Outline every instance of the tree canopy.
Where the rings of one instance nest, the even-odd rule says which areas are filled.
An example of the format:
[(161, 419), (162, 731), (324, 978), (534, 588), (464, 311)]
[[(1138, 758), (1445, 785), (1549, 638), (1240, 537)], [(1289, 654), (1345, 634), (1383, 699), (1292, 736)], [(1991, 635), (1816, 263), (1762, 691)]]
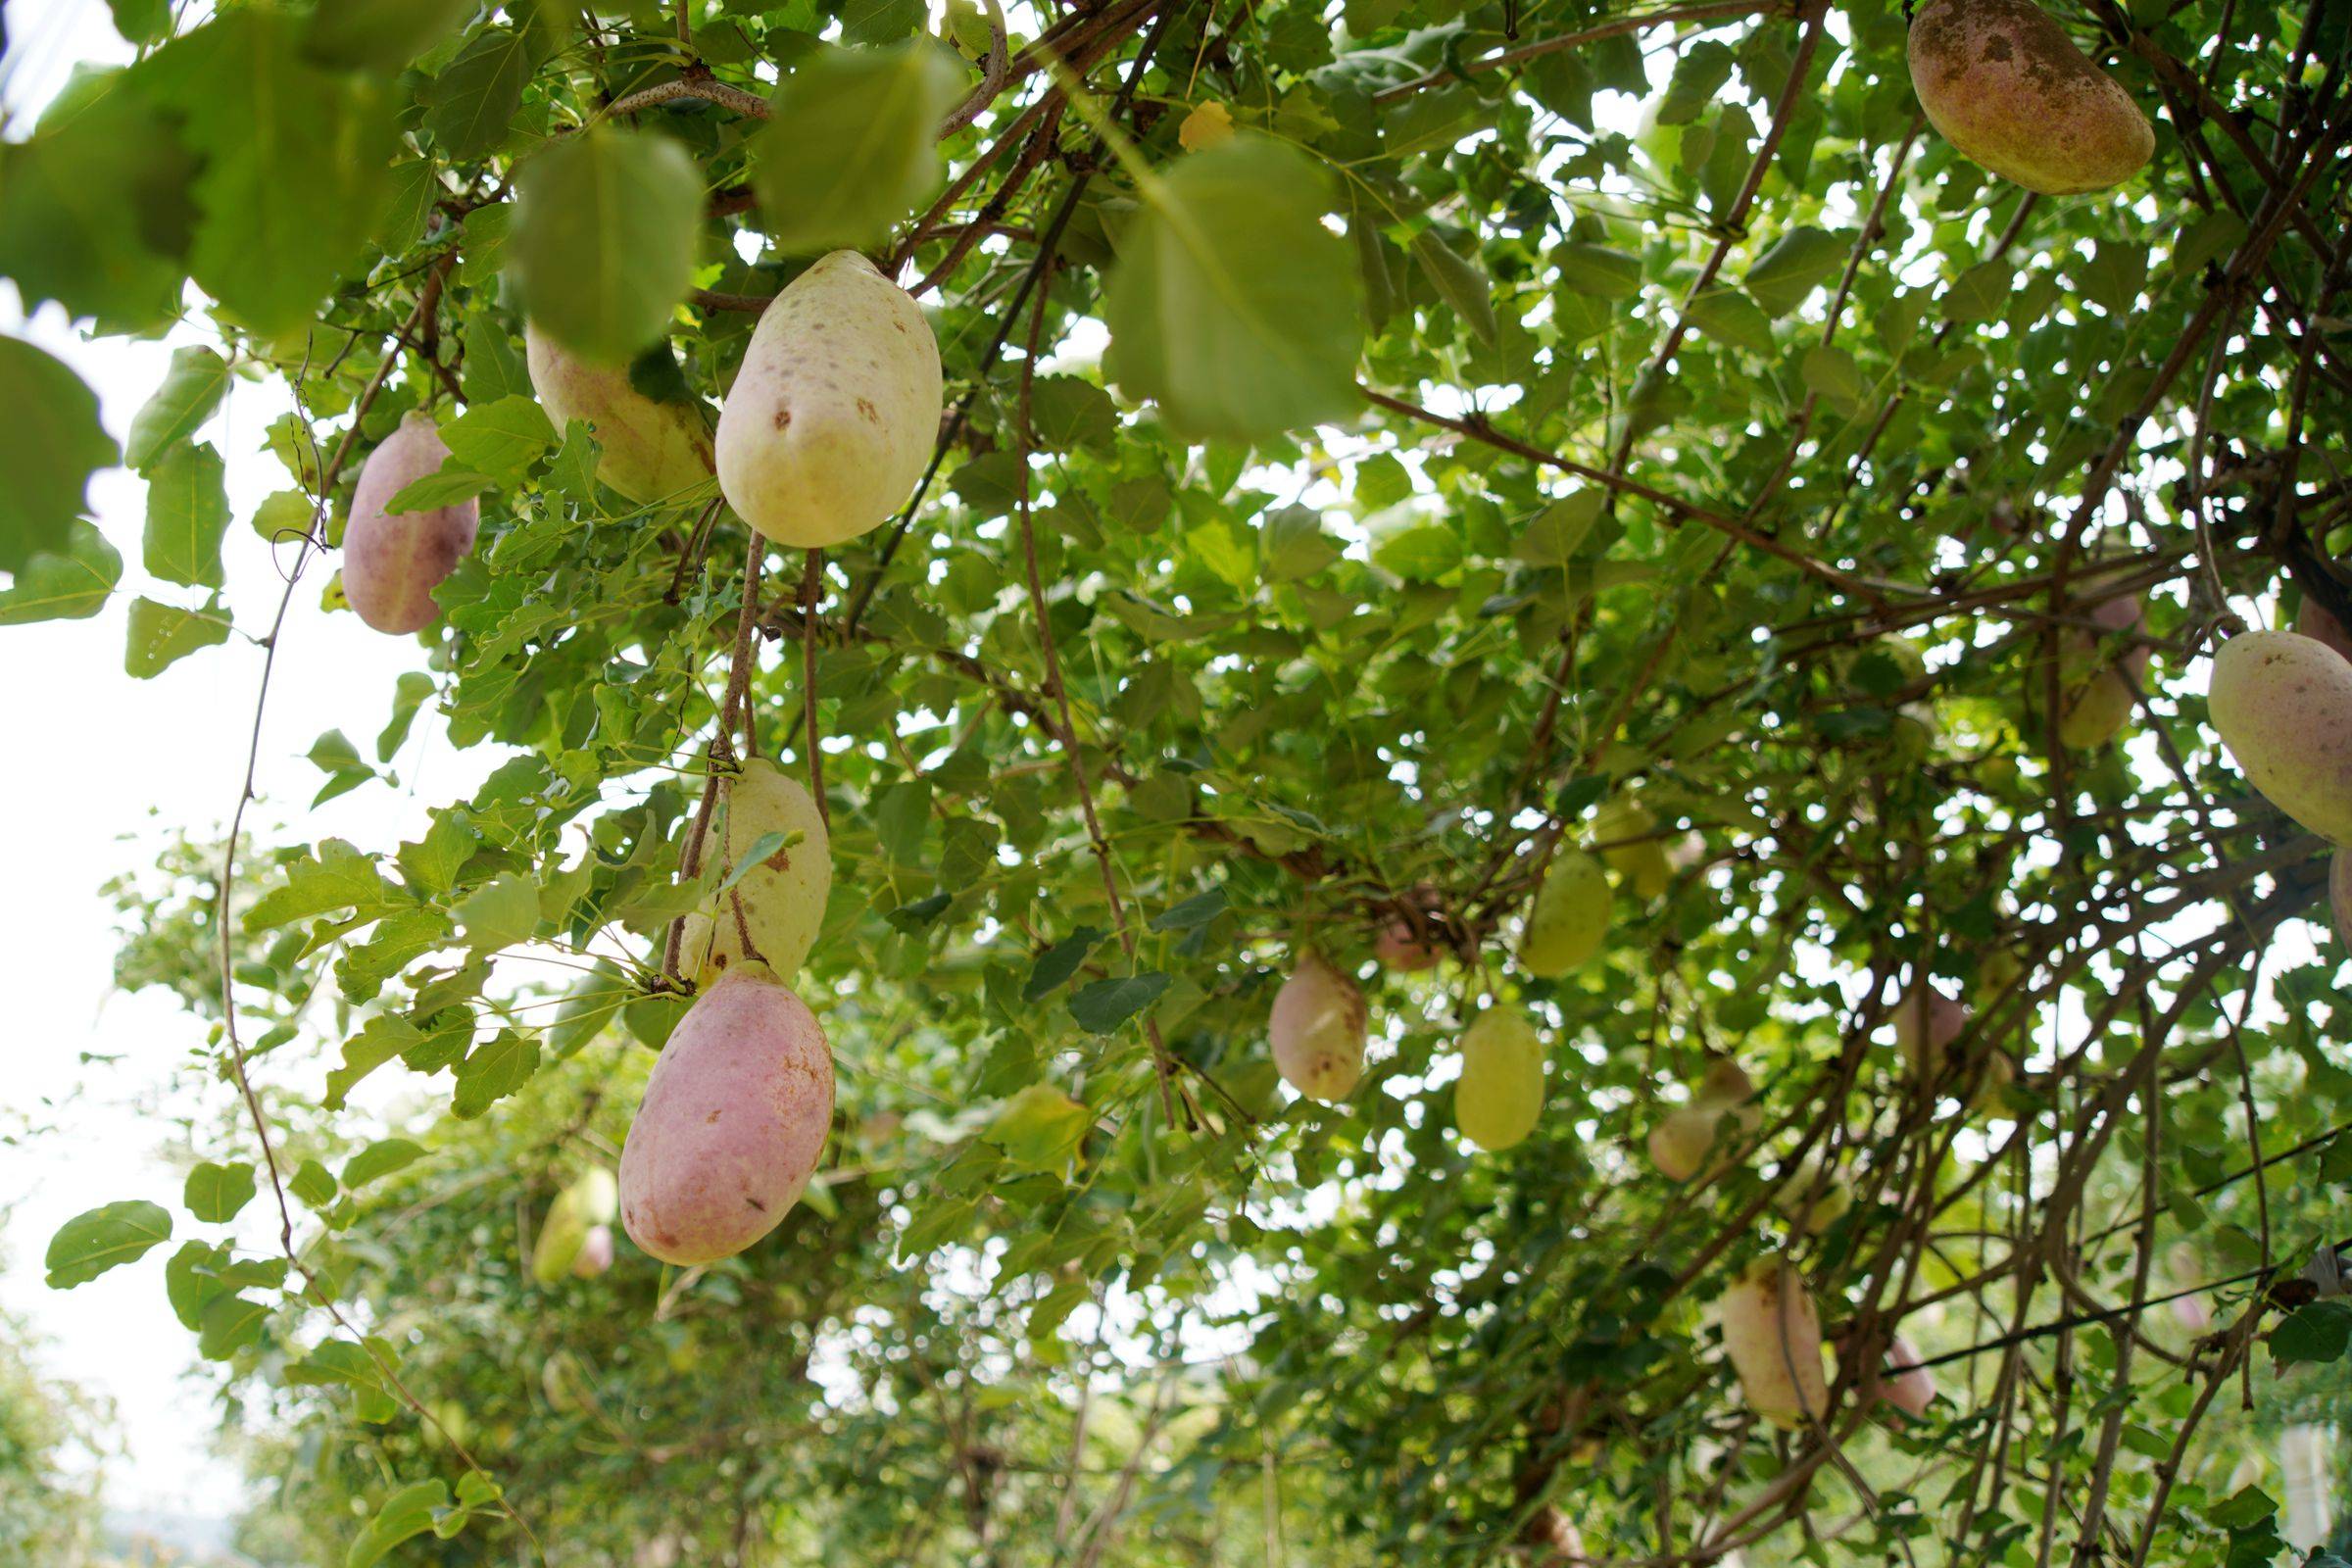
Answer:
[[(202, 1124), (183, 1192), (121, 1192), (67, 1226), (48, 1252), (60, 1289), (133, 1264), (220, 1369), (224, 1417), (273, 1489), (247, 1544), (296, 1562), (1239, 1564), (2269, 1563), (2296, 1528), (2280, 1429), (2338, 1402), (2352, 1305), (2334, 1269), (2352, 1144), (2328, 844), (2248, 782), (2205, 697), (2209, 657), (2252, 628), (2352, 624), (2352, 18), (2324, 0), (2085, 0), (2046, 24), (2153, 128), (2153, 155), (2106, 189), (2029, 191), (1972, 159), (2077, 158), (2074, 123), (1916, 80), (1906, 42), (2023, 0), (112, 0), (127, 68), (88, 71), (0, 149), (0, 273), (103, 334), (202, 328), (118, 446), (65, 364), (0, 339), (0, 622), (120, 614), (126, 680), (212, 659), (254, 677), (256, 772), (156, 865), (125, 865), (123, 985), (185, 998), (223, 1115)], [(656, 1054), (709, 986), (677, 935), (698, 909), (728, 921), (725, 781), (760, 759), (807, 782), (824, 811), (832, 895), (795, 989), (815, 1009), (836, 1083), (829, 1145), (781, 1225), (739, 1256), (535, 1265), (563, 1194), (613, 1167)], [(946, 405), (911, 496), (819, 550), (766, 538), (711, 474), (708, 436), (770, 303), (838, 249), (906, 290), (936, 340)], [(372, 592), (345, 530), (463, 516), (413, 667), (314, 742), (269, 722), (271, 665), (333, 659), (270, 624), (231, 622), (221, 546), (233, 523), (270, 540), (287, 601)], [(409, 787), (422, 736), (481, 751), (488, 779), (407, 843), (299, 832), (299, 802)], [(1327, 1100), (1286, 1087), (1268, 1016), (1287, 981), (1358, 1004), (1362, 1077)], [(267, 431), (285, 485), (249, 518), (208, 431), (231, 387), (270, 381), (294, 403)], [(617, 417), (565, 415), (546, 356), (658, 410), (662, 458)], [(125, 464), (150, 484), (134, 541), (86, 514), (85, 484)], [(368, 459), (420, 415), (432, 459), (355, 501)], [(2282, 729), (2352, 745), (2352, 709), (2282, 710)]]

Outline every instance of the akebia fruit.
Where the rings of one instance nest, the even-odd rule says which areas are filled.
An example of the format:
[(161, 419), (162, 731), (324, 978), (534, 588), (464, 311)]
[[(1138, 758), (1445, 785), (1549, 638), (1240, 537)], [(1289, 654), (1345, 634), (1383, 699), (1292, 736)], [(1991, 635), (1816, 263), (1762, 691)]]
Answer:
[(1456, 1127), (1468, 1140), (1489, 1152), (1501, 1152), (1523, 1141), (1539, 1121), (1544, 1101), (1544, 1048), (1539, 1033), (1519, 1010), (1498, 1005), (1478, 1016), (1462, 1039), (1462, 1068), (1453, 1093)]
[(682, 1265), (706, 1264), (740, 1252), (770, 1232), (799, 1199), (817, 1165), (831, 1121), (834, 1088), (832, 1061), (823, 1033), (808, 1007), (766, 966), (747, 961), (732, 966), (694, 1004), (662, 1049), (625, 1140), (619, 1170), (620, 1213), (627, 1235), (644, 1250), (662, 1261)]
[(2309, 830), (2338, 845), (2352, 845), (2352, 664), (2317, 639), (2285, 631), (2251, 631), (2232, 636), (2216, 655), (2208, 698), (2210, 716), (2228, 751), (2255, 788), (2276, 807)]
[(1921, 1353), (1909, 1341), (1898, 1335), (1883, 1343), (1863, 1348), (1871, 1357), (1868, 1365), (1856, 1367), (1847, 1364), (1857, 1346), (1850, 1339), (1839, 1342), (1838, 1358), (1856, 1388), (1859, 1402), (1865, 1406), (1884, 1401), (1911, 1417), (1922, 1417), (1937, 1396), (1933, 1375), (1921, 1365)]
[(1947, 1050), (1966, 1030), (1970, 1015), (1964, 1006), (1925, 982), (1916, 985), (1897, 1002), (1892, 1021), (1896, 1044), (1914, 1073), (1930, 1077), (1940, 1069)]
[(1407, 919), (1399, 915), (1386, 923), (1374, 940), (1374, 956), (1385, 968), (1399, 972), (1417, 972), (1434, 967), (1440, 960), (1440, 951), (1434, 944), (1422, 938)]
[(575, 1277), (592, 1278), (600, 1276), (610, 1268), (614, 1258), (614, 1245), (610, 1224), (599, 1224), (589, 1227), (570, 1271)]
[(574, 418), (590, 425), (600, 449), (597, 475), (606, 485), (633, 502), (650, 503), (671, 498), (709, 479), (713, 471), (713, 449), (704, 410), (698, 405), (659, 402), (636, 390), (625, 368), (597, 365), (572, 353), (525, 323), (526, 362), (534, 392), (560, 435)]
[(413, 482), (437, 472), (449, 454), (430, 416), (414, 410), (370, 454), (361, 470), (343, 539), (342, 590), (351, 607), (373, 630), (404, 635), (419, 631), (436, 619), (441, 611), (431, 594), (473, 547), (478, 525), (478, 504), (470, 498), (435, 509), (389, 514), (386, 506)]
[(1520, 946), (1520, 957), (1528, 972), (1540, 978), (1556, 978), (1585, 963), (1599, 951), (1608, 929), (1612, 897), (1601, 863), (1585, 852), (1564, 849), (1553, 859), (1528, 912)]
[(1364, 998), (1354, 982), (1310, 952), (1278, 990), (1272, 1005), (1269, 1030), (1275, 1063), (1283, 1079), (1304, 1097), (1327, 1102), (1341, 1100), (1354, 1087), (1362, 1072), (1368, 1013)]
[(720, 881), (733, 874), (739, 860), (771, 835), (784, 834), (787, 841), (715, 900), (715, 907), (689, 916), (681, 934), (681, 962), (705, 986), (746, 956), (741, 934), (748, 928), (757, 958), (782, 977), (798, 975), (819, 932), (828, 901), (832, 871), (828, 832), (814, 800), (797, 779), (765, 760), (753, 759), (722, 785), (724, 812), (710, 841), (716, 853), (706, 856), (723, 866)]
[[(2070, 749), (2092, 750), (2113, 740), (2132, 713), (2147, 671), (2149, 651), (2145, 644), (2132, 646), (2115, 661), (2104, 657), (2102, 635), (2082, 627), (2068, 627), (2059, 638), (2061, 697), (2059, 738)], [(2087, 607), (2082, 614), (2106, 633), (2139, 629), (2143, 621), (2137, 595), (2120, 595)]]
[[(541, 1286), (552, 1284), (568, 1272), (577, 1272), (578, 1260), (596, 1231), (608, 1227), (614, 1213), (617, 1190), (612, 1173), (601, 1167), (593, 1167), (563, 1190), (551, 1204), (536, 1241), (531, 1261), (533, 1276)], [(606, 1230), (605, 1249), (610, 1262), (610, 1232)]]
[(2144, 114), (2124, 89), (2082, 54), (2059, 24), (2029, 0), (1927, 0), (1910, 24), (1907, 52), (1911, 77), (1923, 110), (1936, 128), (1959, 153), (1985, 169), (2041, 195), (2059, 195), (2104, 190), (2123, 181), (2146, 164), (2154, 149), (2154, 133)]
[(1777, 1257), (1765, 1257), (1750, 1265), (1716, 1304), (1725, 1348), (1749, 1408), (1775, 1426), (1792, 1427), (1828, 1412), (1828, 1391), (1819, 1319), (1808, 1291), (1793, 1269)]
[(1646, 1146), (1649, 1158), (1662, 1175), (1676, 1182), (1690, 1181), (1704, 1169), (1725, 1110), (1721, 1105), (1693, 1103), (1679, 1106), (1667, 1113), (1648, 1134)]
[(1603, 847), (1598, 851), (1607, 865), (1642, 900), (1655, 899), (1671, 885), (1674, 870), (1665, 842), (1656, 835), (1655, 820), (1638, 803), (1620, 799), (1597, 810), (1591, 827), (1592, 839)]
[(781, 292), (760, 318), (718, 421), (715, 452), (720, 486), (729, 505), (759, 532), (784, 546), (820, 549), (858, 536), (884, 521), (905, 503), (928, 462), (939, 432), (944, 393), (935, 339), (918, 307), (859, 254), (845, 249), (821, 258)]

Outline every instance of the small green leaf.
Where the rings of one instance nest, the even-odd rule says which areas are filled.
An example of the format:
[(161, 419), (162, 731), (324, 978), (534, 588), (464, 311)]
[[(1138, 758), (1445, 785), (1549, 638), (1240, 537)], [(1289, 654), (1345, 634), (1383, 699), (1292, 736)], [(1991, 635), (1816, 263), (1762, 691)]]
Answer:
[(1092, 925), (1082, 925), (1038, 955), (1022, 989), (1022, 1000), (1029, 1003), (1038, 1002), (1069, 981), (1107, 933)]
[(433, 1528), (437, 1513), (450, 1505), (446, 1486), (437, 1480), (412, 1484), (392, 1494), (348, 1548), (343, 1568), (373, 1568), (394, 1546)]
[(1691, 44), (1681, 52), (1656, 115), (1657, 122), (1664, 125), (1686, 124), (1695, 120), (1728, 81), (1737, 59), (1730, 47), (1709, 38)]
[(86, 618), (99, 612), (121, 579), (122, 559), (90, 522), (75, 518), (66, 549), (61, 553), (36, 553), (16, 572), (12, 585), (0, 591), (0, 627), (44, 620)]
[(1099, 980), (1079, 989), (1072, 997), (1068, 1007), (1073, 1018), (1091, 1033), (1106, 1035), (1151, 1005), (1168, 988), (1172, 978), (1164, 972), (1152, 971), (1135, 975)]
[(1750, 267), (1743, 281), (1747, 293), (1769, 316), (1778, 317), (1793, 311), (1813, 290), (1840, 270), (1850, 247), (1850, 239), (1805, 224), (1787, 231)]
[(714, 890), (714, 896), (723, 895), (740, 883), (749, 873), (759, 868), (772, 857), (803, 842), (806, 835), (798, 830), (778, 830), (761, 835), (738, 857), (733, 868)]
[(51, 1289), (66, 1289), (87, 1282), (117, 1266), (133, 1261), (172, 1237), (172, 1218), (161, 1205), (145, 1200), (123, 1200), (89, 1210), (66, 1222), (54, 1235), (45, 1253), (46, 1283)]
[(475, 37), (418, 96), (426, 107), (425, 127), (452, 161), (466, 162), (485, 157), (504, 143), (534, 66), (523, 35), (495, 27)]
[(1600, 490), (1580, 490), (1549, 504), (1529, 525), (1512, 547), (1513, 558), (1533, 566), (1566, 570), (1599, 516), (1604, 498)]
[(204, 1307), (199, 1317), (198, 1353), (209, 1359), (226, 1359), (257, 1341), (270, 1311), (269, 1305), (232, 1292), (215, 1297)]
[(370, 1144), (352, 1156), (345, 1164), (340, 1185), (347, 1190), (355, 1190), (403, 1168), (425, 1154), (425, 1150), (415, 1142), (401, 1138), (387, 1138)]
[(1007, 1163), (1031, 1169), (1050, 1170), (1060, 1166), (1075, 1152), (1094, 1120), (1087, 1107), (1049, 1083), (1032, 1083), (1004, 1104), (990, 1125), (986, 1140), (1004, 1150)]
[(324, 1208), (337, 1195), (337, 1184), (332, 1174), (316, 1158), (305, 1158), (287, 1183), (287, 1191), (313, 1209)]
[(1226, 889), (1218, 887), (1185, 900), (1156, 915), (1150, 922), (1150, 929), (1158, 932), (1191, 930), (1207, 924), (1228, 908), (1229, 903)]
[(1692, 302), (1688, 318), (1693, 327), (1718, 341), (1764, 356), (1775, 348), (1770, 319), (1751, 298), (1737, 289), (1723, 288), (1710, 291)]
[(938, 123), (959, 95), (963, 72), (952, 55), (927, 39), (916, 38), (884, 50), (821, 49), (802, 60), (775, 91), (770, 121), (753, 140), (753, 183), (769, 235), (785, 254), (811, 255), (839, 247), (861, 247), (880, 239), (938, 188), (943, 174), (937, 140)]
[(1298, 581), (1311, 576), (1342, 557), (1342, 548), (1323, 532), (1321, 513), (1306, 507), (1285, 507), (1266, 514), (1259, 535), (1260, 567), (1268, 581), (1279, 583)]
[(2341, 1359), (2352, 1345), (2352, 1302), (2333, 1298), (2313, 1300), (2282, 1319), (2269, 1334), (2269, 1344), (2279, 1366), (2301, 1363), (2326, 1363)]
[(1382, 568), (1410, 582), (1433, 581), (1459, 565), (1463, 556), (1460, 539), (1454, 530), (1443, 524), (1429, 523), (1404, 528), (1382, 539), (1372, 550), (1373, 562)]
[(515, 393), (489, 403), (474, 403), (463, 416), (441, 428), (441, 435), (455, 463), (509, 486), (519, 482), (528, 466), (556, 443), (557, 434), (540, 405), (528, 394)]
[(539, 924), (539, 903), (537, 885), (524, 875), (507, 871), (473, 891), (452, 910), (471, 947), (477, 951), (493, 951), (528, 941)]
[(1576, 293), (1606, 300), (1628, 300), (1638, 296), (1642, 286), (1642, 268), (1638, 257), (1585, 242), (1569, 242), (1556, 247), (1552, 253), (1562, 286)]
[(228, 364), (215, 351), (200, 346), (174, 350), (165, 381), (134, 417), (124, 448), (124, 462), (136, 471), (147, 473), (159, 460), (192, 436), (220, 407), (229, 384)]
[(528, 163), (517, 179), (517, 205), (508, 251), (527, 311), (536, 324), (559, 342), (600, 364), (619, 367), (661, 336), (691, 285), (702, 229), (703, 179), (691, 157), (675, 142), (655, 134), (634, 134), (601, 125), (551, 145)]
[(191, 586), (221, 587), (224, 581), (220, 551), (230, 517), (222, 459), (208, 445), (176, 445), (150, 472), (142, 561), (149, 573), (163, 580)]
[(243, 928), (250, 932), (349, 908), (362, 917), (377, 917), (407, 904), (378, 870), (376, 860), (341, 839), (322, 840), (313, 855), (287, 862), (285, 883), (265, 894), (243, 914)]
[(438, 42), (474, 9), (474, 0), (326, 0), (312, 16), (304, 37), (304, 55), (321, 65), (342, 69), (393, 72), (405, 67)]
[(1496, 341), (1497, 325), (1492, 295), (1492, 284), (1484, 272), (1446, 242), (1435, 229), (1424, 229), (1411, 240), (1411, 254), (1438, 292), (1463, 320), (1478, 341), (1491, 345)]
[(273, 545), (291, 543), (310, 533), (316, 521), (316, 508), (311, 498), (299, 490), (280, 490), (267, 497), (257, 508), (249, 523), (255, 534)]
[(194, 1218), (203, 1223), (225, 1223), (244, 1207), (256, 1194), (256, 1178), (251, 1165), (232, 1165), (208, 1162), (198, 1164), (187, 1177), (183, 1194), (183, 1203)]
[(1866, 387), (1861, 370), (1850, 354), (1835, 345), (1816, 344), (1806, 352), (1802, 364), (1802, 375), (1807, 386), (1839, 413), (1850, 416), (1859, 412)]
[(457, 1085), (452, 1109), (461, 1119), (481, 1115), (493, 1103), (519, 1089), (536, 1071), (539, 1059), (539, 1043), (510, 1028), (483, 1045), (477, 1046), (456, 1069)]
[(136, 679), (153, 678), (178, 660), (204, 648), (226, 642), (231, 625), (218, 596), (199, 609), (182, 609), (140, 597), (132, 601), (127, 619), (125, 670)]

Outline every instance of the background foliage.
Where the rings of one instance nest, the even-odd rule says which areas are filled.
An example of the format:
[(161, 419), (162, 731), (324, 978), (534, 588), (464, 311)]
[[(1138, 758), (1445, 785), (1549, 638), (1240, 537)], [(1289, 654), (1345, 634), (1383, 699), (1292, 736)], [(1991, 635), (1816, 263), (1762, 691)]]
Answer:
[[(2158, 123), (2156, 160), (2114, 193), (2035, 199), (1961, 162), (1920, 120), (1893, 5), (1117, 1), (1042, 11), (851, 4), (114, 4), (138, 64), (85, 75), (0, 152), (0, 273), (109, 333), (207, 321), (117, 452), (70, 369), (24, 342), (0, 342), (0, 621), (100, 613), (133, 546), (78, 515), (87, 473), (121, 460), (151, 481), (125, 678), (238, 641), (312, 660), (222, 609), (221, 539), (248, 524), (275, 542), (288, 592), (321, 592), (360, 459), (413, 408), (432, 411), (454, 456), (411, 500), (480, 496), (484, 528), (408, 673), (308, 748), (326, 797), (393, 785), (420, 714), (498, 764), (412, 843), (250, 845), (230, 874), (205, 835), (122, 878), (124, 985), (170, 985), (208, 1025), (204, 1069), (238, 1092), (180, 1193), (125, 1193), (61, 1232), (48, 1260), (60, 1288), (136, 1260), (221, 1373), (226, 1419), (277, 1489), (250, 1544), (295, 1561), (604, 1562), (1795, 1561), (2262, 1563), (2282, 1550), (2270, 1437), (2339, 1399), (2351, 1310), (2291, 1278), (2337, 1234), (2352, 1147), (2325, 849), (2251, 796), (2204, 726), (2199, 659), (2218, 623), (2345, 607), (2346, 14), (2340, 6), (2196, 0), (2056, 12)], [(585, 1163), (612, 1160), (649, 1059), (682, 1006), (658, 953), (714, 747), (807, 764), (812, 720), (832, 814), (835, 895), (802, 990), (824, 1019), (842, 1089), (822, 1181), (774, 1238), (722, 1266), (670, 1275), (627, 1248), (609, 1275), (536, 1287), (522, 1259), (546, 1202)], [(894, 266), (933, 319), (955, 409), (919, 502), (815, 568), (751, 542), (709, 486), (638, 506), (596, 484), (594, 438), (534, 403), (520, 344), (524, 307), (672, 402), (722, 398), (763, 300), (835, 244)], [(1940, 1364), (1932, 1414), (1907, 1424), (1841, 1386), (1828, 1422), (1776, 1434), (1743, 1410), (1702, 1308), (1749, 1259), (1778, 1250), (1807, 1280), (1833, 1336), (1865, 1347), (1895, 1325)], [(1262, 1037), (1272, 987), (1309, 946), (1365, 977), (1377, 1035), (1366, 1082), (1332, 1107), (1279, 1089)], [(2091, 752), (2056, 744), (2057, 652), (2089, 567), (2141, 593), (2151, 664), (2128, 739)], [(1451, 1131), (1454, 1037), (1487, 998), (1527, 1007), (1551, 1040), (1545, 1121), (1515, 1151), (1481, 1155)], [(1548, 983), (1510, 962), (1517, 912), (1559, 845), (1619, 851), (1615, 923), (1601, 958)], [(1759, 1084), (1759, 1122), (1690, 1185), (1650, 1169), (1643, 1135), (1723, 1055)], [(297, 400), (268, 434), (287, 488), (234, 518), (206, 427), (231, 385), (270, 378)], [(1909, 1071), (1881, 1026), (1922, 976), (1969, 1003), (1975, 1021), (1936, 1072)], [(1372, 938), (1399, 918), (1448, 954), (1427, 973), (1373, 966)], [(1792, 1180), (1855, 1197), (1818, 1235), (1788, 1222)], [(248, 1203), (285, 1211), (281, 1251), (222, 1240)]]

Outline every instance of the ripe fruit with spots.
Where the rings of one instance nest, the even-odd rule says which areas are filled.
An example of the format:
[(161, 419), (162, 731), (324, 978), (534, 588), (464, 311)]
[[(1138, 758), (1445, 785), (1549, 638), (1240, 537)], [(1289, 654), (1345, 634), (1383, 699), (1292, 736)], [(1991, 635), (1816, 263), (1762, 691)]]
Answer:
[(1364, 998), (1352, 980), (1310, 952), (1276, 993), (1270, 1015), (1270, 1035), (1276, 1067), (1285, 1081), (1304, 1097), (1326, 1102), (1339, 1101), (1354, 1087), (1362, 1072), (1368, 1013)]
[(2059, 195), (2103, 190), (2122, 182), (2145, 165), (2154, 150), (2154, 133), (2143, 112), (2125, 90), (2082, 53), (2063, 27), (2030, 0), (1928, 0), (1910, 23), (1907, 51), (1911, 78), (1927, 118), (1959, 153), (1985, 169), (2041, 195)]
[(1818, 1314), (1807, 1288), (1793, 1269), (1777, 1257), (1765, 1257), (1750, 1265), (1716, 1304), (1725, 1347), (1750, 1410), (1776, 1426), (1792, 1427), (1827, 1413), (1828, 1388)]
[(791, 978), (801, 970), (821, 927), (829, 896), (832, 869), (828, 832), (813, 798), (797, 779), (763, 759), (751, 759), (721, 786), (725, 816), (715, 824), (710, 841), (716, 851), (706, 858), (722, 866), (721, 883), (761, 840), (781, 832), (791, 842), (769, 853), (710, 908), (688, 916), (681, 937), (681, 964), (705, 987), (746, 956), (734, 907), (738, 902), (758, 958), (780, 976)]
[(1524, 1140), (1540, 1120), (1544, 1099), (1544, 1046), (1539, 1033), (1516, 1008), (1496, 1006), (1480, 1015), (1462, 1037), (1462, 1071), (1453, 1091), (1456, 1127), (1469, 1141), (1490, 1152), (1501, 1152)]
[(944, 392), (935, 338), (916, 304), (858, 253), (839, 250), (819, 260), (779, 294), (760, 318), (718, 421), (714, 457), (726, 502), (759, 532), (786, 547), (821, 548), (857, 537), (886, 520), (907, 498), (928, 461), (939, 430)]
[(711, 477), (714, 454), (705, 413), (699, 406), (655, 401), (634, 388), (625, 368), (606, 367), (581, 359), (525, 323), (526, 364), (534, 392), (561, 436), (571, 419), (589, 423), (601, 450), (596, 476), (614, 491), (637, 503), (666, 501)]
[(1563, 850), (1555, 857), (1535, 896), (1522, 936), (1519, 956), (1528, 972), (1540, 978), (1557, 978), (1586, 962), (1599, 951), (1608, 929), (1613, 899), (1599, 860), (1581, 851)]
[(2208, 698), (2211, 718), (2231, 758), (2262, 796), (2304, 827), (2338, 845), (2352, 845), (2352, 664), (2318, 640), (2289, 631), (2251, 631), (2232, 636), (2216, 655)]
[(377, 631), (404, 635), (422, 630), (441, 613), (432, 592), (473, 547), (478, 525), (478, 504), (470, 498), (427, 511), (389, 513), (385, 507), (409, 485), (439, 470), (449, 452), (429, 415), (411, 411), (395, 431), (371, 452), (360, 473), (342, 544), (341, 585), (345, 598), (364, 622)]
[(691, 1006), (661, 1053), (626, 1137), (618, 1173), (623, 1227), (638, 1247), (662, 1261), (683, 1265), (707, 1263), (741, 1252), (771, 1231), (799, 1199), (818, 1163), (831, 1119), (834, 1088), (832, 1062), (824, 1035), (808, 1008), (765, 965), (745, 961), (730, 968)]

